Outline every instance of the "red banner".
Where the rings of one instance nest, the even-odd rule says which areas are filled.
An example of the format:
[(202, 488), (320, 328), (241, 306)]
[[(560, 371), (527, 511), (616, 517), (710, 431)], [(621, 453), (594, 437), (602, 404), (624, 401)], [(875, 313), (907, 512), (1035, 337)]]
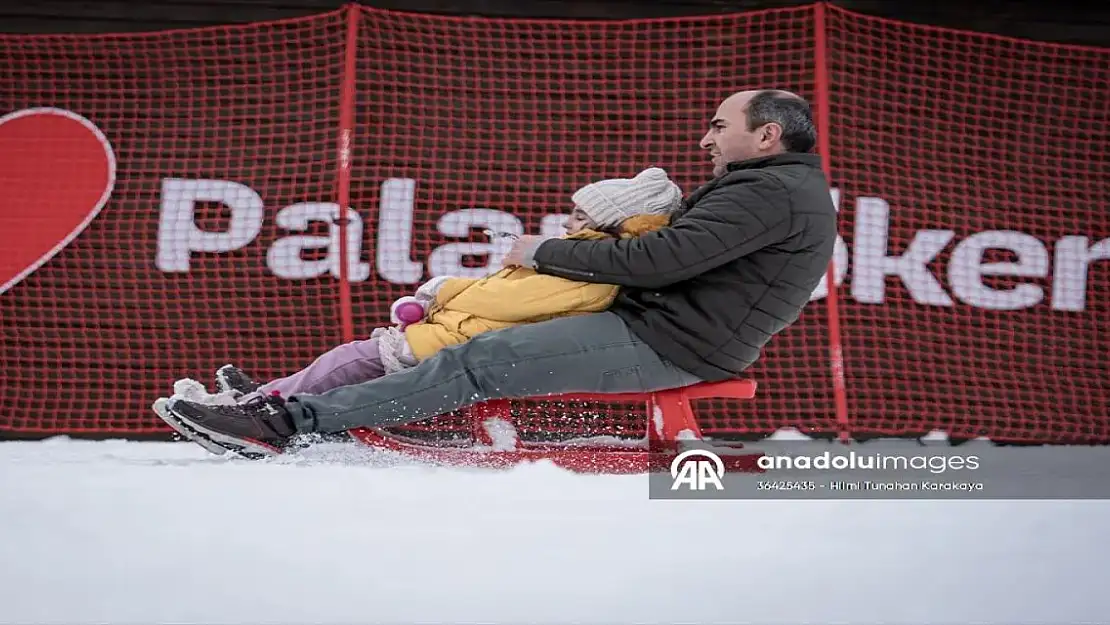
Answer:
[[(182, 376), (208, 381), (218, 365), (234, 361), (263, 379), (288, 374), (328, 348), (387, 322), (389, 303), (434, 275), (480, 275), (499, 260), (482, 229), (556, 233), (573, 191), (587, 182), (661, 165), (689, 192), (709, 177), (710, 165), (696, 144), (719, 100), (739, 88), (778, 87), (802, 93), (824, 109), (834, 195), (843, 216), (836, 265), (841, 342), (829, 333), (825, 284), (797, 324), (775, 339), (750, 374), (761, 383), (756, 401), (700, 406), (706, 434), (766, 433), (780, 427), (889, 436), (944, 430), (954, 436), (1049, 442), (1110, 441), (1107, 318), (1110, 250), (1110, 114), (1099, 103), (1110, 80), (1110, 50), (1052, 45), (899, 23), (818, 6), (686, 19), (604, 22), (450, 18), (351, 7), (306, 19), (140, 35), (0, 36), (0, 178), (4, 191), (0, 213), (0, 386), (8, 406), (0, 412), (0, 434), (11, 435), (89, 434), (110, 436), (165, 433), (148, 406)], [(847, 415), (837, 415), (829, 347), (843, 352)], [(593, 423), (602, 432), (630, 424), (615, 415)]]

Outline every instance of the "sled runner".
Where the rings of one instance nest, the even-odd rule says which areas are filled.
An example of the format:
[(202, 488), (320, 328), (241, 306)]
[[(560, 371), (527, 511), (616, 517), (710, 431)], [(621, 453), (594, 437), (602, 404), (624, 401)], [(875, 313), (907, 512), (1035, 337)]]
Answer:
[[(595, 393), (548, 396), (540, 398), (517, 398), (523, 400), (573, 402), (577, 401), (634, 402), (643, 404), (647, 435), (639, 440), (615, 442), (611, 439), (599, 438), (559, 442), (522, 440), (513, 425), (512, 399), (491, 400), (471, 406), (461, 412), (469, 431), (468, 440), (444, 442), (430, 441), (384, 429), (358, 428), (348, 432), (354, 440), (375, 448), (389, 450), (423, 461), (439, 464), (488, 468), (502, 468), (529, 461), (548, 460), (565, 469), (585, 473), (636, 473), (667, 469), (685, 442), (704, 440), (693, 412), (692, 402), (705, 399), (752, 399), (758, 386), (754, 381), (738, 379), (723, 382), (701, 383), (682, 388), (649, 393), (600, 394)], [(719, 454), (728, 471), (762, 471), (755, 465), (761, 453), (736, 453)]]

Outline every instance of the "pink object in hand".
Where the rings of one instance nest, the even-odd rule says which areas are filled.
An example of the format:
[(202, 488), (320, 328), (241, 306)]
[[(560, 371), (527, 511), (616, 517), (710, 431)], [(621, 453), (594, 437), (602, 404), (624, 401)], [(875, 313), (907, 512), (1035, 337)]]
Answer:
[(421, 321), (424, 318), (425, 312), (424, 308), (417, 302), (410, 301), (399, 304), (394, 311), (397, 319), (402, 325), (407, 325)]

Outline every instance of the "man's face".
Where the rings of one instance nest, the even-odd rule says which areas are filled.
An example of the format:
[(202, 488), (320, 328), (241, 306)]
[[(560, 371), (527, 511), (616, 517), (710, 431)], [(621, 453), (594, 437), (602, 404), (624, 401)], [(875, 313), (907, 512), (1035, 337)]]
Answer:
[(579, 208), (575, 208), (564, 222), (563, 225), (567, 235), (572, 235), (582, 231), (582, 230), (595, 227), (595, 225), (586, 213)]
[(729, 97), (721, 103), (710, 124), (710, 129), (701, 140), (700, 147), (709, 151), (712, 158), (714, 175), (719, 176), (725, 173), (728, 164), (760, 156), (766, 148), (766, 136), (765, 127), (758, 128), (753, 131), (748, 130), (747, 106), (754, 92), (742, 92)]

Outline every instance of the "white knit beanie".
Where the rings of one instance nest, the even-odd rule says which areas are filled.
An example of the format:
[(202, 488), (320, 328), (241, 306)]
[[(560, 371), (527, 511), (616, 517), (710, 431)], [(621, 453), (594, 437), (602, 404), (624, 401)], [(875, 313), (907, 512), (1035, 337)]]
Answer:
[(592, 219), (599, 228), (613, 228), (628, 218), (644, 214), (668, 214), (679, 208), (682, 200), (682, 192), (663, 169), (653, 167), (643, 171), (631, 179), (607, 179), (586, 185), (573, 194), (572, 201)]

